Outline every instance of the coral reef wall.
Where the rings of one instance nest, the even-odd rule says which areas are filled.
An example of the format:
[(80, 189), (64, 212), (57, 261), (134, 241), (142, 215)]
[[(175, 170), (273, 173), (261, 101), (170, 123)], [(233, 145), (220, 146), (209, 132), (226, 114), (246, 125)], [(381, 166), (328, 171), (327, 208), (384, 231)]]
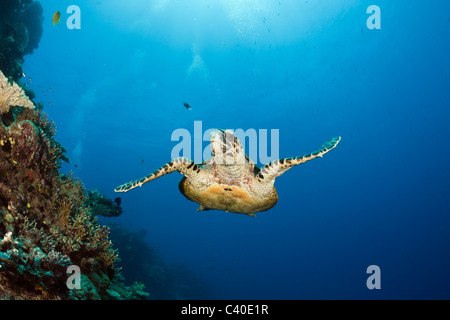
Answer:
[[(109, 239), (109, 228), (97, 223), (97, 215), (116, 216), (122, 212), (119, 206), (96, 191), (88, 192), (80, 181), (70, 174), (62, 174), (60, 170), (62, 160), (67, 161), (65, 150), (55, 138), (56, 128), (54, 123), (48, 119), (40, 106), (33, 103), (30, 89), (25, 91), (16, 83), (22, 75), (23, 56), (37, 48), (42, 32), (42, 8), (38, 1), (27, 0), (2, 0), (0, 14), (0, 299), (146, 299), (143, 285), (136, 283), (130, 287), (125, 287), (123, 278), (116, 267), (118, 254)], [(77, 272), (72, 274), (73, 266)]]
[(111, 231), (110, 236), (114, 246), (119, 249), (120, 255), (118, 266), (122, 267), (121, 272), (125, 278), (143, 283), (149, 291), (149, 298), (157, 300), (164, 299), (175, 299), (179, 300), (190, 299), (206, 299), (210, 298), (210, 289), (208, 285), (191, 271), (185, 267), (180, 265), (170, 265), (163, 261), (154, 248), (150, 246), (144, 241), (145, 231), (137, 232), (133, 232), (116, 223), (110, 223), (110, 229)]
[[(141, 286), (126, 288), (117, 280), (118, 273), (114, 264), (117, 258), (117, 254), (108, 238), (109, 228), (98, 224), (96, 216), (88, 203), (88, 195), (81, 182), (70, 174), (60, 174), (61, 158), (63, 151), (59, 143), (54, 140), (55, 126), (39, 109), (10, 108), (8, 113), (1, 115), (0, 122), (0, 240), (0, 298), (5, 299), (128, 299), (145, 297)], [(66, 283), (68, 278), (67, 269), (70, 265), (79, 266), (81, 273), (81, 289), (69, 289)]]
[(41, 5), (38, 1), (26, 0), (1, 0), (0, 21), (0, 68), (7, 77), (11, 77), (16, 82), (22, 75), (23, 55), (30, 54), (37, 48), (43, 32), (42, 21), (43, 23), (43, 9)]

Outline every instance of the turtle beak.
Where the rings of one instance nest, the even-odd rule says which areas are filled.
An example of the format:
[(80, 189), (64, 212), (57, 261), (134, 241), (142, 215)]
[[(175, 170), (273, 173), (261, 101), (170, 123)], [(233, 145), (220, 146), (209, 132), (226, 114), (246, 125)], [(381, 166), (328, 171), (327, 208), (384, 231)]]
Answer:
[(216, 129), (210, 133), (211, 150), (213, 155), (214, 156), (219, 155), (225, 153), (226, 146), (225, 139), (225, 131), (220, 129)]
[[(235, 135), (233, 131), (229, 130), (216, 129), (210, 133), (211, 149), (213, 156), (216, 160), (216, 163), (234, 163), (234, 147)], [(227, 162), (223, 162), (226, 160)]]

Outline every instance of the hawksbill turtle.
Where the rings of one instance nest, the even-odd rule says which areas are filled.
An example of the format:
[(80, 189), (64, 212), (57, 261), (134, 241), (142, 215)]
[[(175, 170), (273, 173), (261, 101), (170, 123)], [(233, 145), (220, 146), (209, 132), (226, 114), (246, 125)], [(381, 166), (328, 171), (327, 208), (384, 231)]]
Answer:
[(340, 141), (341, 137), (332, 138), (314, 152), (298, 157), (285, 158), (270, 162), (260, 169), (245, 154), (241, 143), (232, 130), (215, 129), (210, 135), (212, 157), (201, 164), (196, 164), (192, 161), (183, 157), (176, 158), (151, 174), (141, 178), (121, 185), (115, 188), (114, 192), (125, 192), (170, 173), (177, 171), (184, 176), (179, 184), (179, 190), (186, 198), (201, 205), (197, 211), (214, 209), (254, 216), (254, 213), (271, 209), (278, 202), (278, 196), (274, 185), (275, 179), (294, 166), (322, 156), (334, 148)]

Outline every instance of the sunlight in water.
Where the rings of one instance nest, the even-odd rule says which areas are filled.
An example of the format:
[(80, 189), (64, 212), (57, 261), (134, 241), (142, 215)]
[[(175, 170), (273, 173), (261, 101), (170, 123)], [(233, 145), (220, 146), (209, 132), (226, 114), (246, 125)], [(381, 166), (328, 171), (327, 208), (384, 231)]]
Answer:
[(125, 30), (129, 30), (141, 34), (159, 38), (177, 45), (188, 45), (201, 42), (208, 46), (241, 42), (253, 44), (256, 40), (259, 44), (273, 44), (291, 42), (303, 39), (315, 30), (321, 30), (323, 25), (331, 23), (358, 2), (354, 0), (326, 2), (305, 0), (301, 1), (293, 0), (274, 1), (264, 0), (193, 0), (189, 1), (173, 0), (161, 0), (149, 1), (141, 0), (127, 1), (111, 0), (108, 4), (102, 5), (99, 12), (108, 22), (118, 25)]
[[(242, 37), (246, 37), (253, 34), (258, 31), (261, 31), (261, 24), (264, 24), (267, 16), (274, 12), (274, 1), (270, 1), (247, 0), (243, 1), (235, 0), (222, 0), (220, 4), (223, 8), (229, 20), (233, 22), (233, 26), (238, 35)], [(256, 29), (260, 28), (260, 30)]]

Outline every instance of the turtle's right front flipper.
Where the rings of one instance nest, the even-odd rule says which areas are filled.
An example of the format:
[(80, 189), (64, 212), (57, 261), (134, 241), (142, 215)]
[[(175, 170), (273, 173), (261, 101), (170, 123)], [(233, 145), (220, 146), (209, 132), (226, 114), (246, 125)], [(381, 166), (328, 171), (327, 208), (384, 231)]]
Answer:
[(126, 192), (137, 187), (140, 187), (144, 184), (148, 182), (156, 179), (162, 176), (173, 172), (178, 171), (182, 174), (187, 174), (191, 171), (196, 171), (201, 170), (194, 162), (186, 158), (181, 157), (173, 160), (154, 172), (142, 178), (128, 182), (119, 186), (114, 189), (115, 192)]

